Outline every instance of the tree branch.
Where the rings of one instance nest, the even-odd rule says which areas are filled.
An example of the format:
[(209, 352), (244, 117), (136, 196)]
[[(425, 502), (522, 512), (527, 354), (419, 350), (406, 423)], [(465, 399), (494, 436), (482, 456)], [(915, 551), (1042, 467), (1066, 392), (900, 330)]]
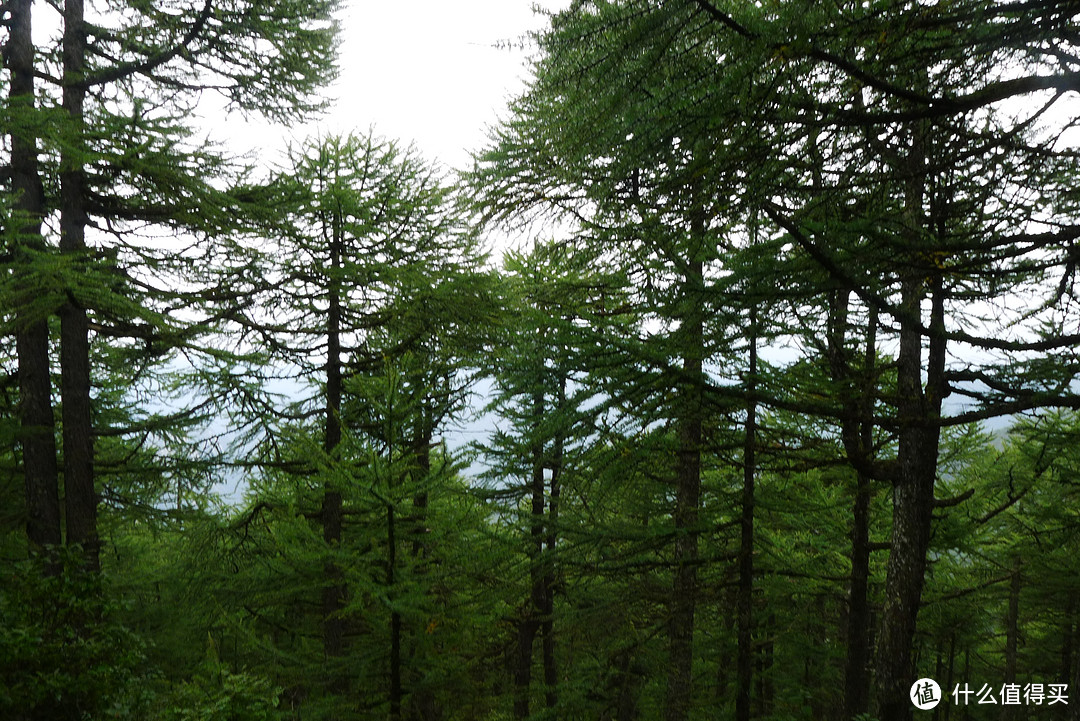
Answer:
[(170, 49), (147, 58), (140, 62), (126, 63), (106, 70), (94, 76), (85, 78), (76, 85), (85, 89), (97, 85), (109, 83), (139, 73), (148, 73), (179, 55), (191, 45), (204, 28), (212, 12), (212, 0), (205, 0), (204, 6), (195, 21), (182, 40), (177, 45)]

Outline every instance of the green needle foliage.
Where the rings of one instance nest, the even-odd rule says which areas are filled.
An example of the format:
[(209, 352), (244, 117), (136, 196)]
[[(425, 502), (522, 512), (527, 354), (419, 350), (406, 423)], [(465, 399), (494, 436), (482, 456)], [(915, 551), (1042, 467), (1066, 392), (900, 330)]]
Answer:
[[(1049, 705), (1055, 691), (1080, 689), (1080, 606), (1077, 599), (1077, 159), (1075, 128), (1080, 16), (1074, 2), (980, 0), (840, 2), (574, 1), (535, 36), (534, 76), (461, 183), (412, 149), (369, 132), (299, 141), (277, 166), (251, 166), (190, 128), (204, 95), (237, 112), (292, 123), (321, 108), (320, 87), (335, 75), (336, 3), (321, 0), (63, 3), (10, 0), (5, 9), (0, 219), (0, 715), (22, 721), (81, 719), (697, 720), (911, 719), (910, 683), (928, 675), (942, 684), (945, 718), (1066, 718), (1077, 703)], [(539, 237), (489, 267), (474, 220), (484, 228)], [(964, 704), (953, 688), (1021, 694), (1021, 704)], [(39, 21), (57, 9), (61, 33), (47, 42)]]

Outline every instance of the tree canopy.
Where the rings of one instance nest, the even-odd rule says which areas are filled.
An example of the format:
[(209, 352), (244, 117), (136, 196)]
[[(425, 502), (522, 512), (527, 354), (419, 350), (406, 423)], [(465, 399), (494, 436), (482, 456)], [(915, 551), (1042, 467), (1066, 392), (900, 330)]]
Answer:
[[(1080, 398), (1077, 321), (1079, 9), (1062, 0), (725, 3), (719, 0), (574, 0), (533, 36), (532, 78), (464, 172), (453, 172), (373, 130), (299, 140), (279, 158), (237, 159), (190, 128), (190, 114), (213, 92), (229, 110), (287, 124), (313, 115), (336, 72), (337, 2), (210, 0), (195, 5), (9, 1), (4, 12), (4, 173), (0, 190), (0, 716), (16, 719), (610, 719), (814, 719), (906, 721), (929, 701), (944, 718), (1075, 718), (1080, 675), (1076, 500)], [(47, 42), (33, 24), (56, 9), (61, 33)]]

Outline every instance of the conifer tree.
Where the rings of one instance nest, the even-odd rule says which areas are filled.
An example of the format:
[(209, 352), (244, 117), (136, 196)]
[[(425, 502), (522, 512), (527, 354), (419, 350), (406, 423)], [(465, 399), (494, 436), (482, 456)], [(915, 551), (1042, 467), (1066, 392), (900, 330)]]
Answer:
[(12, 5), (6, 48), (10, 75), (8, 104), (12, 120), (9, 135), (11, 147), (10, 176), (11, 209), (10, 222), (4, 224), (13, 268), (17, 275), (14, 298), (14, 330), (18, 360), (20, 432), (28, 517), (27, 533), (32, 549), (61, 545), (61, 528), (51, 390), (48, 322), (50, 293), (41, 293), (48, 285), (47, 276), (41, 272), (46, 245), (42, 237), (42, 219), (47, 209), (39, 159), (41, 118), (36, 108), (35, 74), (37, 69), (32, 33), (32, 2), (26, 0)]
[[(207, 2), (193, 9), (130, 3), (88, 9), (81, 0), (68, 0), (60, 13), (61, 32), (54, 46), (33, 47), (30, 2), (15, 7), (5, 46), (13, 55), (7, 131), (12, 139), (10, 201), (25, 206), (4, 229), (11, 249), (5, 281), (19, 349), (22, 444), (30, 549), (45, 545), (80, 549), (81, 567), (96, 577), (101, 565), (97, 513), (103, 489), (95, 471), (95, 436), (101, 433), (101, 387), (112, 383), (95, 374), (94, 359), (115, 357), (110, 353), (93, 353), (94, 344), (145, 345), (144, 359), (168, 360), (176, 347), (196, 355), (208, 349), (196, 339), (213, 325), (227, 295), (191, 270), (219, 252), (218, 240), (234, 232), (250, 207), (221, 189), (235, 183), (239, 174), (216, 148), (192, 142), (186, 119), (204, 91), (220, 91), (236, 108), (280, 118), (297, 117), (322, 105), (315, 93), (334, 73), (335, 27), (332, 2)], [(77, 582), (55, 598), (64, 608), (58, 617), (75, 619), (69, 633), (90, 637), (99, 612), (85, 605), (98, 581)], [(50, 373), (60, 373), (62, 472), (55, 442)], [(89, 696), (73, 686), (66, 706), (98, 703), (107, 689)], [(52, 357), (50, 318), (59, 317), (58, 356)], [(61, 532), (58, 498), (63, 494), (65, 527)], [(40, 221), (57, 212), (58, 226)]]
[[(581, 222), (580, 251), (615, 266), (637, 290), (631, 295), (643, 327), (633, 329), (628, 338), (604, 338), (627, 356), (624, 366), (607, 388), (643, 429), (661, 418), (670, 425), (678, 446), (671, 472), (673, 571), (668, 622), (669, 658), (665, 719), (684, 719), (690, 713), (701, 527), (702, 477), (706, 414), (725, 402), (712, 398), (706, 367), (731, 341), (728, 322), (739, 311), (728, 303), (735, 280), (725, 269), (724, 251), (745, 234), (736, 231), (746, 211), (712, 187), (727, 156), (719, 140), (702, 134), (703, 125), (694, 118), (679, 127), (656, 120), (665, 112), (652, 105), (653, 91), (673, 100), (671, 85), (702, 72), (707, 59), (689, 48), (669, 66), (653, 66), (654, 56), (638, 57), (631, 38), (632, 13), (614, 4), (595, 8), (576, 7), (554, 18), (552, 30), (541, 38), (544, 52), (533, 88), (515, 105), (516, 114), (495, 136), (496, 143), (477, 169), (481, 184), (492, 189), (485, 201), (488, 211), (499, 218), (532, 212), (553, 212)], [(686, 19), (682, 8), (657, 10), (658, 34)], [(614, 90), (610, 79), (625, 74), (643, 84), (632, 91)], [(582, 53), (582, 40), (595, 34), (613, 39), (607, 43)], [(675, 102), (691, 107), (700, 97), (696, 88), (681, 87), (688, 93)], [(636, 57), (627, 67), (619, 66), (620, 46)], [(660, 331), (645, 326), (645, 317), (659, 324)], [(682, 37), (665, 36), (682, 49)], [(579, 72), (595, 61), (593, 72)]]
[[(98, 567), (89, 341), (91, 324), (106, 336), (132, 336), (163, 347), (192, 340), (179, 314), (207, 301), (210, 292), (167, 293), (168, 282), (155, 286), (162, 276), (188, 272), (183, 262), (166, 263), (133, 241), (144, 223), (171, 231), (227, 231), (226, 219), (239, 205), (209, 182), (225, 169), (216, 153), (187, 143), (183, 126), (177, 122), (208, 88), (217, 90), (238, 108), (257, 111), (276, 118), (295, 117), (322, 104), (312, 94), (333, 74), (334, 4), (325, 2), (276, 3), (272, 11), (259, 2), (207, 3), (189, 13), (138, 5), (127, 12), (88, 16), (81, 0), (64, 4), (62, 37), (57, 52), (42, 47), (36, 55), (29, 36), (30, 4), (17, 9), (16, 31), (8, 40), (17, 51), (15, 94), (32, 96), (32, 88), (18, 78), (36, 74), (48, 81), (38, 109), (24, 100), (15, 152), (33, 176), (38, 142), (59, 150), (59, 178), (27, 180), (38, 188), (30, 195), (15, 187), (18, 196), (39, 204), (31, 215), (44, 213), (47, 201), (60, 211), (59, 247), (63, 261), (48, 260), (56, 240), (26, 241), (39, 252), (19, 267), (19, 276), (36, 281), (40, 291), (35, 314), (42, 320), (55, 313), (61, 316), (60, 356), (67, 542), (84, 547), (89, 569)], [(37, 397), (47, 400), (29, 365), (47, 374), (47, 329), (39, 323), (19, 335), (34, 334), (34, 362), (27, 361), (26, 410), (42, 430), (44, 414), (33, 415)], [(43, 432), (29, 434), (28, 482), (32, 488), (56, 483)], [(117, 289), (117, 268), (134, 280)], [(41, 187), (59, 187), (59, 197), (44, 197)], [(85, 231), (89, 224), (99, 231), (89, 247)], [(42, 122), (54, 108), (61, 111), (50, 126)], [(275, 38), (271, 48), (262, 43), (267, 37)]]
[[(677, 138), (687, 154), (708, 147), (697, 176), (711, 198), (758, 208), (794, 248), (825, 271), (829, 283), (872, 307), (897, 348), (898, 387), (870, 419), (850, 406), (803, 402), (800, 409), (844, 421), (849, 430), (881, 424), (898, 434), (898, 458), (873, 459), (866, 443), (847, 443), (848, 459), (868, 478), (888, 482), (893, 490), (894, 516), (889, 578), (877, 647), (877, 707), (885, 719), (906, 718), (913, 646), (935, 499), (936, 463), (942, 427), (1043, 405), (1076, 405), (1068, 384), (1078, 369), (1062, 350), (1076, 339), (1063, 321), (1072, 296), (1071, 229), (1059, 225), (1073, 210), (1056, 183), (1075, 172), (1072, 153), (1053, 149), (1060, 127), (1039, 127), (1039, 121), (1076, 80), (1075, 63), (1051, 61), (1045, 33), (1069, 43), (1071, 11), (1032, 2), (1000, 7), (888, 3), (883, 6), (787, 4), (768, 10), (751, 5), (732, 9), (704, 0), (681, 3), (583, 3), (553, 18), (552, 32), (542, 37), (541, 75), (505, 132), (502, 152), (489, 157), (512, 191), (491, 200), (496, 212), (511, 212), (511, 205), (552, 204), (602, 227), (604, 205), (648, 186), (650, 168), (673, 183), (686, 182), (667, 160), (663, 138)], [(1043, 299), (1031, 316), (989, 318), (966, 315), (972, 297), (1013, 307), (1029, 292)], [(1000, 111), (997, 102), (1054, 89), (1019, 118)], [(1004, 371), (957, 354), (961, 347), (1008, 358)], [(979, 408), (948, 417), (942, 399), (956, 391)], [(1038, 198), (1062, 200), (1057, 218), (1041, 212)], [(778, 261), (771, 281), (782, 291), (788, 285)], [(992, 69), (1007, 66), (1014, 72), (1001, 80)], [(1040, 271), (1051, 269), (1059, 282), (1045, 281)], [(695, 64), (695, 52), (715, 61)], [(788, 402), (776, 397), (762, 400), (778, 406)], [(531, 163), (529, 156), (559, 159)]]
[[(264, 345), (268, 359), (289, 377), (294, 400), (273, 419), (259, 421), (271, 432), (260, 439), (256, 465), (285, 467), (320, 480), (319, 509), (304, 511), (319, 523), (325, 547), (321, 604), (323, 647), (333, 694), (347, 689), (346, 642), (350, 602), (343, 566), (348, 498), (363, 473), (385, 484), (383, 514), (386, 594), (398, 593), (403, 536), (419, 544), (419, 536), (401, 532), (404, 519), (421, 526), (434, 436), (462, 401), (464, 388), (460, 358), (474, 333), (470, 328), (487, 310), (475, 239), (454, 208), (452, 190), (437, 166), (422, 159), (417, 151), (371, 133), (318, 139), (298, 146), (266, 189), (281, 214), (252, 236), (245, 252), (261, 271), (250, 287), (257, 301), (247, 310), (231, 314), (233, 332), (244, 342)], [(390, 617), (388, 666), (390, 715), (397, 718), (405, 711), (402, 614), (395, 608)], [(295, 457), (285, 453), (279, 439), (289, 426), (318, 430), (322, 452), (316, 456)], [(404, 517), (397, 499), (410, 478), (415, 516)], [(255, 365), (251, 370), (257, 381), (264, 368)]]
[(514, 612), (509, 670), (514, 686), (514, 718), (528, 718), (531, 709), (535, 645), (539, 636), (545, 708), (554, 715), (559, 707), (555, 596), (562, 570), (558, 564), (561, 500), (565, 484), (573, 481), (573, 472), (589, 443), (595, 442), (586, 411), (581, 410), (598, 391), (584, 368), (579, 328), (596, 310), (589, 306), (604, 295), (613, 301), (622, 293), (611, 278), (578, 259), (571, 259), (558, 243), (538, 243), (527, 253), (508, 252), (504, 259), (505, 321), (492, 338), (494, 351), (484, 369), (493, 375), (496, 390), (487, 410), (497, 413), (498, 425), (490, 443), (481, 447), (490, 468), (482, 475), (497, 513), (509, 515), (525, 542), (517, 541), (515, 550), (526, 559), (522, 576), (525, 598)]

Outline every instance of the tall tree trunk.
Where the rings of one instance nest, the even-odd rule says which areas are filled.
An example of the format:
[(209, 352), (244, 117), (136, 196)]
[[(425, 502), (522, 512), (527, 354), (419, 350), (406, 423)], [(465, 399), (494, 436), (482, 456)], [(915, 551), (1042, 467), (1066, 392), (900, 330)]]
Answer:
[(558, 416), (559, 429), (553, 442), (552, 458), (549, 465), (551, 472), (546, 526), (544, 574), (544, 603), (542, 628), (542, 648), (546, 706), (554, 721), (558, 698), (558, 677), (555, 650), (554, 619), (554, 600), (557, 568), (556, 561), (557, 529), (565, 439), (562, 429), (566, 404), (566, 378), (560, 374), (556, 399), (556, 412)]
[[(906, 268), (901, 283), (900, 347), (897, 368), (898, 453), (893, 480), (893, 526), (875, 668), (880, 721), (909, 721), (913, 707), (908, 695), (913, 680), (912, 647), (921, 600), (934, 504), (934, 486), (939, 449), (941, 404), (947, 387), (944, 376), (946, 350), (943, 282), (941, 270), (929, 270), (923, 257)], [(905, 164), (905, 244), (911, 249), (925, 248), (923, 202), (925, 191), (925, 129), (921, 124), (912, 129), (910, 153)], [(923, 386), (921, 304), (928, 287), (931, 301), (930, 332), (925, 392)]]
[(756, 400), (752, 397), (756, 391), (757, 353), (757, 325), (756, 308), (751, 306), (749, 324), (749, 369), (747, 377), (747, 390), (750, 396), (747, 406), (743, 459), (743, 478), (737, 612), (738, 618), (737, 687), (735, 721), (749, 721), (751, 714), (751, 694), (753, 650), (753, 565), (756, 453)]
[(858, 454), (866, 461), (856, 464), (856, 491), (852, 513), (853, 519), (851, 535), (851, 582), (848, 603), (847, 648), (845, 672), (844, 718), (850, 719), (869, 710), (869, 696), (870, 612), (868, 598), (870, 547), (869, 535), (871, 486), (865, 462), (871, 461), (873, 452), (873, 408), (876, 389), (876, 374), (875, 370), (877, 311), (872, 307), (868, 314), (862, 390), (860, 394)]
[(544, 677), (545, 706), (552, 714), (551, 719), (557, 718), (553, 715), (558, 702), (558, 681), (555, 648), (553, 594), (553, 574), (546, 574), (544, 579), (545, 589), (543, 615), (541, 627), (542, 641), (542, 657)]
[(853, 507), (852, 543), (851, 554), (852, 568), (850, 593), (848, 601), (847, 646), (845, 665), (845, 718), (852, 718), (867, 711), (869, 707), (869, 674), (868, 663), (870, 652), (869, 634), (870, 630), (870, 615), (868, 599), (869, 569), (869, 518), (870, 480), (864, 472), (858, 471), (856, 475), (856, 495)]
[(770, 612), (765, 620), (764, 629), (756, 623), (758, 635), (761, 640), (758, 656), (758, 670), (756, 679), (761, 717), (768, 717), (772, 714), (775, 695), (775, 687), (772, 671), (775, 660), (775, 644), (774, 640), (776, 624), (775, 614)]
[[(940, 410), (940, 399), (924, 398), (921, 385), (921, 333), (908, 322), (902, 321), (898, 381), (899, 390), (898, 411), (900, 429), (896, 476), (893, 483), (893, 527), (876, 661), (879, 714), (881, 721), (905, 721), (911, 717), (911, 703), (908, 695), (912, 681), (912, 646), (921, 599), (931, 527), (939, 432), (934, 405)], [(905, 280), (903, 308), (909, 313), (918, 313), (921, 296), (917, 281)], [(931, 341), (930, 383), (935, 383), (941, 376), (933, 361), (935, 341)], [(940, 302), (940, 296), (936, 294), (935, 305)]]
[[(419, 576), (424, 573), (421, 561), (427, 554), (426, 536), (427, 532), (428, 482), (431, 466), (431, 448), (433, 432), (430, 412), (426, 404), (421, 404), (420, 415), (411, 445), (414, 465), (410, 472), (413, 488), (413, 511), (410, 521), (409, 533), (413, 538), (411, 552), (413, 559), (419, 562), (414, 572)], [(432, 721), (442, 717), (430, 689), (421, 685), (410, 693), (406, 718)], [(412, 660), (415, 656), (416, 650), (415, 644), (407, 658)], [(406, 665), (412, 665), (407, 659)], [(401, 644), (400, 637), (397, 644)], [(425, 593), (431, 590), (426, 588)]]
[(412, 474), (414, 491), (413, 498), (414, 520), (415, 526), (413, 530), (414, 539), (412, 549), (414, 557), (422, 557), (425, 551), (424, 538), (427, 532), (428, 482), (431, 466), (431, 447), (434, 431), (431, 412), (425, 403), (421, 405), (419, 422), (412, 448), (415, 465)]
[[(412, 557), (416, 563), (414, 574), (419, 578), (427, 572), (423, 562), (428, 554), (427, 536), (428, 532), (427, 513), (429, 498), (429, 479), (431, 471), (431, 455), (435, 424), (434, 411), (425, 401), (418, 410), (419, 415), (411, 446), (414, 464), (411, 474), (413, 489), (413, 508), (409, 532), (412, 537)], [(405, 717), (425, 721), (436, 721), (443, 716), (431, 688), (422, 684), (414, 687), (410, 694)], [(414, 643), (407, 658), (406, 666), (414, 667), (411, 661), (417, 653), (417, 647)], [(430, 587), (425, 587), (424, 593), (431, 593)], [(416, 678), (415, 672), (411, 677)]]
[[(846, 456), (856, 475), (856, 486), (852, 512), (850, 593), (848, 598), (844, 681), (843, 718), (849, 719), (866, 712), (869, 707), (870, 610), (868, 600), (869, 558), (869, 509), (871, 494), (871, 469), (873, 461), (874, 404), (877, 386), (875, 366), (876, 346), (877, 308), (869, 308), (865, 339), (864, 366), (861, 379), (857, 379), (847, 349), (850, 301), (853, 289), (846, 285), (832, 290), (829, 306), (826, 354), (833, 382), (838, 385), (842, 416), (841, 423), (841, 438)], [(814, 160), (813, 187), (823, 193), (825, 185), (821, 173), (824, 163), (817, 149), (816, 142), (809, 144)], [(862, 108), (862, 93), (856, 92), (853, 101)]]
[[(100, 565), (97, 526), (97, 500), (94, 477), (89, 330), (85, 301), (77, 290), (68, 289), (68, 299), (60, 309), (61, 334), (60, 345), (63, 457), (67, 544), (81, 546), (86, 569), (96, 573)], [(88, 261), (85, 239), (86, 214), (83, 163), (81, 156), (85, 90), (81, 84), (85, 69), (86, 44), (83, 0), (66, 0), (64, 9), (63, 61), (64, 71), (63, 107), (70, 119), (73, 136), (64, 146), (61, 157), (61, 186), (60, 251), (76, 257), (76, 263)]]
[[(403, 696), (401, 655), (402, 623), (401, 615), (396, 609), (391, 612), (390, 634), (389, 701), (390, 709), (389, 718), (393, 721), (400, 721)], [(387, 584), (393, 594), (393, 587), (396, 582), (396, 535), (394, 506), (391, 502), (386, 509), (387, 513), (388, 547)]]
[[(402, 717), (402, 706), (404, 695), (402, 679), (402, 619), (399, 611), (392, 609), (390, 618), (389, 637), (389, 721), (399, 721)], [(387, 571), (386, 575), (387, 595), (393, 600), (396, 594), (397, 570), (397, 526), (394, 496), (395, 479), (392, 470), (388, 475), (388, 488), (386, 508), (387, 552)], [(396, 402), (396, 394), (391, 386), (391, 397), (388, 403), (387, 440), (387, 455), (388, 461), (392, 467), (395, 452), (394, 413)]]
[[(324, 486), (320, 517), (327, 552), (330, 556), (324, 565), (324, 584), (322, 592), (323, 647), (326, 658), (331, 661), (329, 686), (334, 692), (343, 693), (346, 685), (341, 669), (332, 661), (344, 654), (344, 620), (341, 615), (345, 597), (345, 589), (342, 572), (333, 558), (340, 546), (342, 536), (343, 514), (342, 492), (328, 480)], [(329, 301), (327, 327), (326, 397), (324, 425), (324, 448), (328, 463), (335, 464), (340, 457), (341, 429), (340, 415), (342, 395), (341, 340), (342, 306), (339, 274), (342, 261), (342, 242), (339, 218), (335, 215), (329, 228), (324, 228), (324, 233), (329, 233), (330, 264)]]
[[(18, 362), (20, 435), (27, 507), (27, 534), (33, 554), (48, 546), (59, 546), (62, 542), (55, 429), (51, 400), (48, 309), (35, 307), (39, 290), (31, 283), (24, 287), (20, 284), (16, 300), (16, 350)], [(23, 223), (16, 255), (17, 264), (32, 267), (40, 261), (36, 256), (47, 251), (41, 235), (41, 224), (44, 211), (43, 187), (39, 172), (34, 90), (34, 47), (32, 35), (32, 0), (12, 0), (7, 6), (10, 14), (7, 61), (11, 71), (9, 94), (11, 110), (20, 120), (10, 133), (11, 153), (11, 178), (15, 209)]]
[(514, 699), (514, 705), (513, 710), (515, 719), (526, 719), (530, 712), (530, 693), (533, 645), (538, 626), (535, 618), (528, 614), (532, 613), (527, 610), (525, 617), (519, 620), (516, 628), (517, 635), (513, 659)]
[[(531, 429), (533, 434), (531, 446), (531, 471), (530, 484), (531, 510), (529, 520), (529, 551), (530, 595), (525, 612), (525, 616), (520, 622), (518, 636), (518, 667), (515, 675), (518, 693), (515, 703), (515, 716), (522, 719), (529, 714), (529, 704), (533, 648), (536, 632), (542, 628), (547, 607), (547, 597), (546, 582), (548, 577), (544, 555), (545, 531), (545, 489), (545, 447), (542, 423), (545, 411), (544, 391), (538, 389), (533, 392)], [(540, 369), (541, 379), (545, 371), (541, 364)]]
[[(674, 547), (674, 570), (669, 625), (669, 660), (667, 694), (664, 717), (665, 721), (684, 721), (688, 718), (692, 694), (693, 639), (697, 589), (698, 527), (701, 485), (702, 399), (702, 379), (704, 344), (704, 325), (701, 311), (703, 279), (703, 263), (695, 258), (688, 261), (683, 286), (683, 311), (679, 330), (682, 358), (682, 379), (679, 390), (678, 445), (675, 474)], [(696, 239), (704, 236), (704, 218), (695, 217), (693, 233)]]
[[(882, 721), (910, 718), (911, 706), (907, 695), (912, 671), (911, 652), (923, 585), (934, 503), (934, 485), (939, 447), (941, 402), (945, 391), (944, 372), (945, 353), (944, 324), (944, 303), (941, 278), (939, 274), (932, 281), (931, 331), (935, 334), (930, 340), (925, 397), (918, 387), (921, 368), (913, 359), (921, 338), (918, 332), (910, 328), (902, 330), (898, 413), (900, 417), (900, 445), (898, 455), (898, 477), (894, 484), (893, 534), (887, 576), (878, 661), (881, 698), (887, 699), (888, 713), (882, 713)], [(919, 305), (916, 301), (906, 307), (915, 311)]]

